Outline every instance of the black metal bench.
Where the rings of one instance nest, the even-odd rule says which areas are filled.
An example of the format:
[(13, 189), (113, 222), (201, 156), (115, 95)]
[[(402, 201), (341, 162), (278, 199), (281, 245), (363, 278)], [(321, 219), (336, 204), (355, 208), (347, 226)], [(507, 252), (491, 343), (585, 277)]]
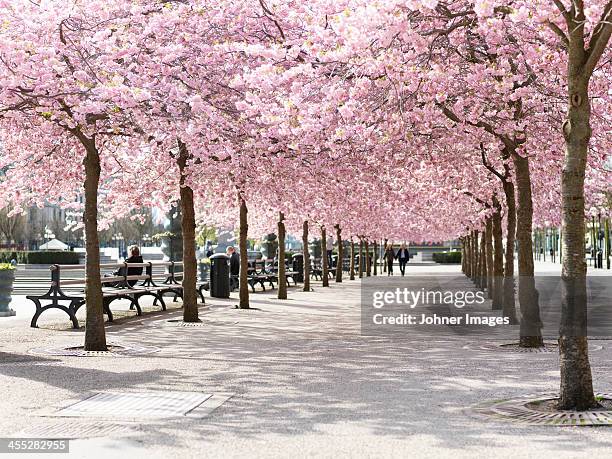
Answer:
[[(154, 304), (160, 303), (162, 310), (166, 310), (166, 305), (163, 298), (164, 294), (171, 293), (182, 298), (182, 287), (177, 281), (172, 268), (162, 285), (157, 285), (153, 279), (153, 263), (130, 263), (104, 264), (100, 265), (101, 269), (123, 268), (123, 275), (105, 277), (101, 275), (103, 303), (104, 312), (108, 317), (109, 322), (113, 322), (113, 315), (109, 304), (118, 299), (124, 299), (130, 301), (130, 309), (136, 309), (138, 315), (143, 315), (139, 302), (140, 298), (148, 295), (154, 297)], [(50, 266), (51, 278), (51, 286), (48, 292), (43, 295), (29, 295), (25, 297), (36, 305), (36, 311), (31, 321), (31, 327), (36, 328), (38, 319), (43, 312), (50, 309), (59, 309), (67, 313), (75, 329), (80, 327), (76, 315), (77, 311), (86, 303), (85, 288), (86, 281), (84, 277), (79, 279), (62, 279), (62, 272), (69, 271), (85, 273), (85, 265), (56, 265)], [(145, 268), (145, 274), (137, 275), (128, 275), (129, 268)], [(46, 300), (50, 303), (43, 304)], [(173, 268), (174, 263), (170, 262)], [(159, 263), (165, 265), (169, 263)]]
[[(316, 259), (312, 261), (310, 273), (312, 277), (316, 280), (322, 280), (323, 274), (323, 268), (321, 259)], [(328, 278), (332, 278), (335, 274), (336, 267), (328, 266), (327, 274)]]
[(265, 284), (267, 282), (272, 289), (276, 288), (275, 287), (274, 283), (277, 279), (274, 273), (270, 272), (266, 267), (265, 261), (261, 261), (257, 260), (249, 264), (249, 267), (247, 276), (247, 280), (253, 292), (255, 292), (255, 285), (259, 284), (265, 292), (266, 289)]

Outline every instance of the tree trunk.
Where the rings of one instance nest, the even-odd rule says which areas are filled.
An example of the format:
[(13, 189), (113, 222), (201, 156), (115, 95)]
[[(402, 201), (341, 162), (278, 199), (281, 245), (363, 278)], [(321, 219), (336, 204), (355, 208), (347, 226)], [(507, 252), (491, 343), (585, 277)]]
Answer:
[(358, 276), (360, 279), (363, 278), (364, 271), (363, 266), (364, 268), (363, 248), (363, 239), (361, 236), (359, 239), (359, 261), (358, 272)]
[(327, 247), (326, 234), (326, 230), (325, 226), (321, 226), (321, 233), (322, 237), (321, 241), (322, 257), (322, 287), (329, 287), (328, 268)]
[(471, 232), (467, 234), (464, 239), (465, 243), (464, 249), (466, 261), (465, 259), (465, 273), (468, 278), (471, 278), (472, 274), (471, 269), (472, 264), (471, 257), (472, 248), (471, 247), (471, 242), (472, 238), (471, 236)]
[(378, 252), (378, 246), (376, 240), (373, 244), (373, 275), (376, 276), (377, 276), (378, 272), (377, 268), (378, 264), (378, 256), (377, 258)]
[(486, 260), (486, 231), (482, 231), (481, 235), (479, 259), (479, 287), (481, 290), (485, 290), (487, 283), (487, 279), (486, 277), (487, 273)]
[(349, 267), (350, 265), (349, 272), (350, 280), (354, 280), (355, 278), (355, 245), (352, 237), (351, 235), (350, 246), (350, 256)]
[(539, 294), (535, 287), (533, 249), (532, 244), (532, 220), (533, 216), (531, 183), (528, 158), (520, 156), (517, 152), (513, 152), (512, 157), (516, 175), (517, 195), (517, 228), (519, 280), (519, 301), (521, 313), (520, 332), (520, 347), (539, 347), (543, 346), (541, 331), (542, 326), (539, 309)]
[(369, 243), (368, 239), (365, 239), (365, 253), (366, 273), (367, 277), (371, 277), (371, 260), (369, 248)]
[(248, 271), (248, 253), (247, 249), (248, 229), (248, 209), (245, 200), (241, 198), (240, 201), (240, 214), (239, 219), (240, 237), (239, 241), (240, 259), (239, 299), (239, 309), (250, 309), (249, 298)]
[(494, 256), (493, 253), (493, 249), (492, 218), (487, 218), (486, 223), (485, 238), (486, 260), (486, 270), (487, 288), (488, 298), (493, 299), (494, 295), (494, 283), (493, 260)]
[(308, 292), (311, 290), (310, 283), (310, 256), (308, 243), (309, 233), (308, 221), (307, 220), (303, 222), (303, 233), (302, 237), (303, 249), (303, 262), (304, 266), (303, 283), (303, 291)]
[(337, 259), (336, 272), (335, 281), (341, 284), (343, 274), (342, 270), (343, 264), (343, 248), (341, 234), (341, 229), (339, 225), (336, 225), (336, 231), (338, 247), (338, 255)]
[[(386, 273), (387, 271), (387, 264), (384, 259), (384, 257), (383, 256), (382, 263), (383, 269), (383, 273)], [(386, 250), (388, 243), (388, 239), (384, 239), (383, 248), (383, 250)]]
[(503, 186), (507, 212), (507, 242), (505, 250), (505, 259), (503, 289), (503, 316), (509, 318), (510, 323), (514, 325), (518, 323), (516, 316), (515, 293), (514, 266), (514, 255), (516, 228), (516, 205), (514, 183), (510, 180), (504, 180)]
[(84, 348), (88, 351), (107, 351), (104, 323), (103, 301), (100, 266), (100, 253), (97, 224), (98, 216), (98, 189), (101, 170), (99, 153), (95, 144), (95, 139), (88, 139), (84, 137), (80, 139), (86, 148), (86, 156), (84, 160), (85, 174), (84, 190), (85, 198), (84, 218), (86, 243), (86, 319)]
[(502, 310), (503, 306), (503, 276), (504, 272), (503, 259), (502, 225), (501, 208), (500, 204), (496, 196), (493, 196), (493, 205), (495, 209), (495, 212), (492, 217), (492, 230), (494, 254), (493, 265), (493, 291), (492, 310)]
[(287, 299), (287, 285), (286, 281), (285, 258), (285, 239), (286, 235), (285, 233), (284, 216), (283, 212), (279, 212), (278, 231), (278, 299)]
[(471, 267), (472, 275), (472, 280), (476, 286), (478, 284), (479, 269), (478, 265), (479, 261), (478, 238), (478, 230), (474, 230), (472, 233), (472, 269)]
[(197, 300), (198, 300), (197, 287), (197, 266), (195, 232), (196, 227), (193, 190), (186, 184), (186, 173), (187, 163), (190, 156), (186, 146), (183, 142), (179, 141), (179, 154), (177, 158), (177, 162), (180, 173), (180, 194), (182, 221), (183, 255), (183, 278), (182, 282), (183, 292), (183, 322), (199, 322)]
[(606, 218), (605, 221), (605, 228), (604, 233), (605, 237), (606, 257), (606, 269), (610, 269), (611, 268), (610, 257), (610, 251), (611, 247), (610, 240), (609, 219), (610, 218)]
[[(561, 379), (559, 408), (584, 410), (596, 405), (594, 396), (591, 370), (588, 353), (587, 324), (587, 302), (585, 248), (584, 244), (585, 236), (585, 213), (584, 180), (591, 129), (590, 124), (591, 110), (588, 92), (588, 76), (583, 75), (582, 59), (584, 51), (581, 45), (579, 53), (576, 44), (572, 42), (569, 55), (568, 78), (569, 105), (567, 118), (563, 126), (566, 148), (564, 164), (562, 171), (562, 243), (563, 247), (561, 320), (559, 334), (560, 373)], [(582, 33), (582, 28), (578, 27), (575, 34)], [(574, 41), (578, 38), (572, 35)]]

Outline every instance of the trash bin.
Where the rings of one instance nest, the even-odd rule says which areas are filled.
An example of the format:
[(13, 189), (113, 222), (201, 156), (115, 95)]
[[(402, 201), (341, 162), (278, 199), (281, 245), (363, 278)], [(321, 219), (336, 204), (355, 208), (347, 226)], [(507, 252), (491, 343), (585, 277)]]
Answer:
[(210, 291), (211, 297), (222, 298), (230, 298), (230, 282), (229, 259), (227, 255), (219, 253), (221, 254), (216, 254), (210, 257), (211, 264), (210, 273)]
[(300, 283), (304, 282), (304, 258), (302, 253), (295, 253), (292, 257), (292, 270), (298, 273), (294, 278), (295, 282), (300, 282)]

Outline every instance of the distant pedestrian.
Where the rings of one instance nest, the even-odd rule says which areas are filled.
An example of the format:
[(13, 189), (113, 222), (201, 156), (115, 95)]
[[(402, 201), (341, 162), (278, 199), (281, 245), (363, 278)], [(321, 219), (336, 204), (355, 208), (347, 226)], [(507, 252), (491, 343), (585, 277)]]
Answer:
[(399, 266), (401, 274), (401, 276), (405, 276), (405, 271), (406, 265), (409, 261), (410, 257), (410, 255), (405, 243), (403, 243), (397, 253), (396, 256), (399, 262)]
[(228, 246), (226, 253), (229, 257), (230, 271), (230, 288), (232, 291), (239, 286), (240, 262), (240, 258), (238, 254), (233, 246)]
[(333, 267), (333, 250), (334, 240), (332, 236), (328, 236), (326, 242), (326, 249), (327, 253), (328, 265), (329, 267)]
[(392, 244), (388, 244), (385, 250), (384, 257), (385, 260), (387, 265), (387, 270), (388, 276), (394, 275), (393, 274), (393, 265), (395, 257), (395, 253), (393, 249)]

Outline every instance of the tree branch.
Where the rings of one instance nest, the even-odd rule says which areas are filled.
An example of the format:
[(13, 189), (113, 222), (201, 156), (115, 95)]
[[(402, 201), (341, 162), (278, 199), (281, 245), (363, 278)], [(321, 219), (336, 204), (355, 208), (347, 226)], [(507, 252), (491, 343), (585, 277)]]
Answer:
[(571, 22), (572, 20), (569, 12), (564, 5), (561, 0), (552, 0), (554, 4), (555, 4), (557, 8), (563, 16), (566, 22), (566, 24), (569, 30), (571, 27)]
[(610, 39), (612, 32), (612, 0), (610, 0), (606, 5), (599, 21), (592, 34), (587, 51), (587, 59), (584, 70), (589, 77), (592, 74)]
[(565, 33), (558, 25), (551, 21), (546, 21), (546, 25), (560, 38), (565, 48), (569, 48), (569, 40), (566, 34)]

